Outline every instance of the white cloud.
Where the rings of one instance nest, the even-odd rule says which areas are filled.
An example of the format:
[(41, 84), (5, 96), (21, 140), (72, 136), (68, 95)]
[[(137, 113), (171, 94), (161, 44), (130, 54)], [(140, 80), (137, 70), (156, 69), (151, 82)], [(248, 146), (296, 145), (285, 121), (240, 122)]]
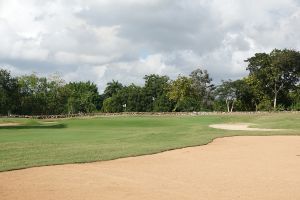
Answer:
[(173, 78), (180, 74), (188, 74), (197, 67), (208, 69), (211, 75), (217, 82), (222, 79), (233, 78), (239, 78), (247, 74), (244, 60), (256, 52), (269, 51), (275, 48), (300, 48), (300, 40), (298, 34), (300, 30), (300, 5), (298, 0), (255, 0), (251, 1), (237, 0), (143, 0), (86, 0), (43, 1), (35, 0), (12, 0), (8, 1), (0, 1), (0, 64), (7, 67), (17, 74), (35, 71), (42, 75), (58, 72), (68, 80), (88, 80), (95, 81), (102, 91), (107, 81), (114, 79), (127, 84), (132, 83), (143, 84), (143, 75), (152, 73), (165, 74)]

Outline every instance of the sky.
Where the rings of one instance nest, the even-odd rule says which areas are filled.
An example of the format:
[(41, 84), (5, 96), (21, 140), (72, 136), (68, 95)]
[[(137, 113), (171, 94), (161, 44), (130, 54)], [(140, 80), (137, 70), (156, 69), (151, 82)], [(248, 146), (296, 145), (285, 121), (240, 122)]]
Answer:
[(230, 78), (234, 80), (243, 77), (248, 74), (244, 60), (259, 52), (269, 52), (275, 48), (281, 49), (286, 48), (300, 50), (300, 0), (253, 0), (249, 1), (241, 0), (48, 0), (0, 0), (0, 68), (8, 69), (15, 75), (30, 74), (34, 72), (41, 76), (49, 76), (54, 73), (58, 73), (67, 81), (93, 81), (103, 91), (107, 82), (117, 80), (124, 84), (134, 83), (139, 85), (143, 84), (143, 75), (152, 74), (167, 75), (174, 80), (179, 74), (188, 75), (197, 68), (206, 69), (216, 83)]

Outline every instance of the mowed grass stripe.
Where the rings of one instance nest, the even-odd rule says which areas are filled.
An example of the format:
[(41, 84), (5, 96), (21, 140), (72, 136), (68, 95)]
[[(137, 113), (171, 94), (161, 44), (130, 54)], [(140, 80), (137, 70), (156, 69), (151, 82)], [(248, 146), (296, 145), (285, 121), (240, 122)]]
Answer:
[[(168, 150), (173, 149), (206, 144), (219, 137), (235, 136), (240, 135), (300, 135), (300, 114), (294, 113), (271, 113), (273, 114), (229, 115), (187, 116), (125, 116), (67, 119), (56, 120), (56, 124), (46, 124), (45, 121), (22, 119), (0, 119), (0, 123), (15, 122), (21, 123), (22, 127), (0, 127), (0, 171), (4, 171), (39, 166), (72, 163), (79, 163), (108, 160), (124, 157), (135, 156), (156, 153)], [(240, 122), (255, 123), (259, 127), (263, 128), (288, 129), (288, 130), (268, 132), (228, 131), (209, 128), (209, 124), (226, 123), (238, 123)]]

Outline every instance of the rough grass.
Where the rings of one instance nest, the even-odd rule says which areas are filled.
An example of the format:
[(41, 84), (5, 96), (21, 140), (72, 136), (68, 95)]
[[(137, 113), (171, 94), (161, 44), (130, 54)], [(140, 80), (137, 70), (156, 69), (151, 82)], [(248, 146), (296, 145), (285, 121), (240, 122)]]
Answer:
[[(219, 137), (223, 137), (241, 135), (300, 135), (300, 114), (284, 113), (278, 113), (276, 114), (226, 115), (192, 116), (131, 116), (99, 117), (87, 119), (71, 119), (57, 120), (56, 123), (44, 123), (48, 121), (23, 119), (0, 119), (0, 123), (15, 122), (21, 123), (21, 125), (14, 127), (0, 127), (0, 171), (4, 171), (39, 166), (70, 163), (80, 163), (96, 161), (109, 160), (124, 157), (156, 153), (172, 149), (206, 144)], [(242, 122), (253, 123), (262, 128), (287, 129), (283, 131), (265, 132), (231, 131), (209, 128), (209, 124), (226, 123), (234, 123)]]

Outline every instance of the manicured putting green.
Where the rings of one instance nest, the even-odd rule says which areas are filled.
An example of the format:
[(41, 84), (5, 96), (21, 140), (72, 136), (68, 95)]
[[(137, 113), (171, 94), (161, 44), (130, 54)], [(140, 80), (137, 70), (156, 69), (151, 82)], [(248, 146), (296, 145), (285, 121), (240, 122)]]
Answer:
[[(172, 149), (206, 144), (219, 137), (242, 135), (300, 135), (300, 114), (296, 113), (268, 113), (270, 114), (230, 115), (183, 116), (124, 116), (69, 119), (57, 120), (53, 123), (40, 120), (16, 119), (0, 118), (0, 123), (18, 123), (21, 125), (15, 126), (0, 126), (0, 171), (4, 171), (39, 166), (69, 163), (80, 163), (114, 159), (124, 157), (156, 153)], [(208, 127), (209, 125), (221, 123), (253, 123), (262, 128), (286, 129), (281, 131), (268, 132), (252, 131), (240, 131), (220, 130)]]

